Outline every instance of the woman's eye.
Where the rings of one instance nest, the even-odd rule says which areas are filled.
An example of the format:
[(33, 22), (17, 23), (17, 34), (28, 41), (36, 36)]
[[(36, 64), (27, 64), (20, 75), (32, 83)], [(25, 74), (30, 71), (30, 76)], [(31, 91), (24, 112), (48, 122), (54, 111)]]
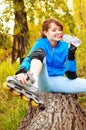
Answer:
[(54, 32), (57, 30), (55, 29), (56, 30), (51, 30)]

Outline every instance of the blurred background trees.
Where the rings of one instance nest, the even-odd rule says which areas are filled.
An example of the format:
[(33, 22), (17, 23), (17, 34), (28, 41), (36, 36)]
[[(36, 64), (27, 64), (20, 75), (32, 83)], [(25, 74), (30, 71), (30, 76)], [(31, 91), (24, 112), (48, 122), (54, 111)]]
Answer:
[[(40, 37), (41, 25), (44, 20), (48, 18), (55, 18), (61, 21), (64, 26), (64, 33), (68, 33), (74, 35), (75, 35), (80, 38), (84, 46), (86, 31), (86, 9), (85, 11), (86, 6), (86, 2), (85, 0), (59, 0), (39, 0), (16, 0), (2, 0), (0, 3), (0, 5), (4, 4), (4, 8), (2, 12), (2, 15), (0, 15), (1, 19), (0, 17), (0, 44), (1, 48), (5, 48), (6, 49), (11, 50), (12, 62), (15, 62), (18, 57), (21, 59), (27, 51), (25, 50), (29, 50), (32, 45), (37, 38)], [(8, 26), (4, 26), (4, 23), (9, 23), (9, 21), (14, 24), (12, 28), (10, 24), (8, 24)], [(10, 30), (11, 27), (12, 33), (9, 34)], [(5, 39), (9, 39), (8, 41)], [(69, 2), (70, 1), (70, 4), (68, 4)]]
[(12, 63), (15, 62), (18, 57), (21, 59), (22, 59), (25, 52), (27, 48), (27, 46), (29, 39), (29, 31), (27, 23), (27, 15), (25, 10), (24, 1), (22, 0), (13, 0), (13, 6), (15, 19), (14, 20), (14, 35), (13, 39), (12, 54)]

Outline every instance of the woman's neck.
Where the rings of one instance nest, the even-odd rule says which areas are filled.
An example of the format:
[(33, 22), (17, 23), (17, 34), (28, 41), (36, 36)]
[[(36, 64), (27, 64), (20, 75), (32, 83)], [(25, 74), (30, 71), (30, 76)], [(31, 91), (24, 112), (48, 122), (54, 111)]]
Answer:
[(58, 42), (59, 41), (49, 41), (53, 49), (54, 48), (57, 46)]

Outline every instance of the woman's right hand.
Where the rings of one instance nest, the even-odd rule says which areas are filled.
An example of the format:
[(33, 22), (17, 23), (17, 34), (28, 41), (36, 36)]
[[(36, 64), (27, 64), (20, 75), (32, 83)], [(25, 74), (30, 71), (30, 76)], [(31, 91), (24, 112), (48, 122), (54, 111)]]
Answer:
[(25, 73), (20, 73), (16, 75), (13, 76), (15, 77), (20, 81), (21, 81), (22, 84), (25, 84), (27, 81), (27, 74)]

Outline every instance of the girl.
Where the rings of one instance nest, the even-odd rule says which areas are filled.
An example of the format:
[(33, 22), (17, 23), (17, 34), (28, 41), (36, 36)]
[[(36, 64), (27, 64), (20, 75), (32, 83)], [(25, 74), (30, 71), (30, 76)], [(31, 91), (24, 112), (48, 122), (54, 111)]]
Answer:
[[(61, 23), (55, 19), (49, 19), (45, 21), (44, 20), (42, 27), (42, 29), (41, 38), (38, 39), (33, 46), (28, 55), (23, 61), (20, 66), (19, 69), (14, 77), (16, 77), (18, 81), (22, 81), (19, 83), (21, 83), (20, 88), (21, 88), (25, 91), (38, 92), (36, 91), (45, 92), (51, 92), (70, 93), (75, 93), (86, 92), (86, 79), (78, 78), (77, 79), (76, 68), (75, 52), (77, 48), (73, 45), (71, 44), (70, 48), (68, 44), (68, 43), (62, 40), (62, 35), (63, 27)], [(13, 78), (11, 77), (6, 79), (8, 80), (7, 81), (11, 78)], [(28, 82), (29, 80), (29, 83), (26, 82)]]

